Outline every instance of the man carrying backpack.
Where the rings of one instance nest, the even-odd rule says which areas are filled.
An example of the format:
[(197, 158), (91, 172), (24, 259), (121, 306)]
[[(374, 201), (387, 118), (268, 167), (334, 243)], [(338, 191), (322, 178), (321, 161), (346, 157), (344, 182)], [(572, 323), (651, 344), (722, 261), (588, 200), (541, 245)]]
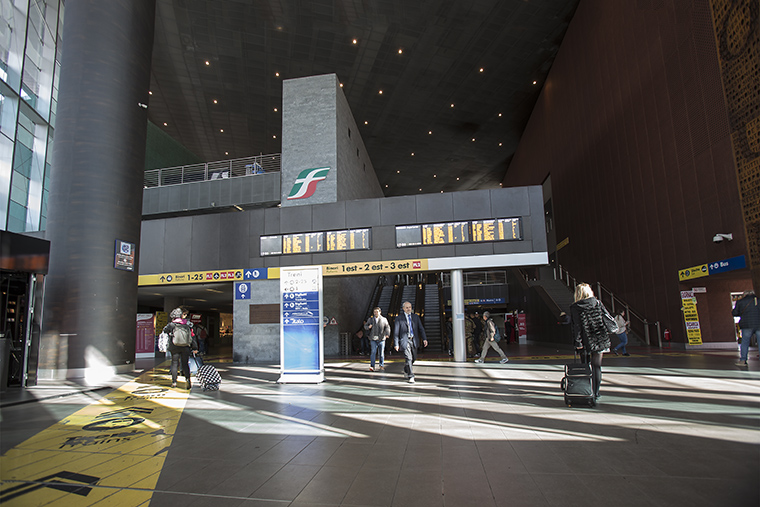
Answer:
[(475, 360), (476, 363), (483, 363), (488, 351), (489, 346), (490, 347), (497, 351), (502, 358), (500, 361), (501, 364), (508, 362), (508, 358), (499, 346), (498, 342), (500, 339), (500, 335), (494, 322), (490, 317), (490, 312), (487, 311), (483, 313), (482, 318), (485, 323), (483, 332), (484, 340), (482, 347), (481, 357)]
[(191, 350), (194, 354), (198, 352), (198, 345), (191, 328), (192, 324), (187, 319), (187, 311), (184, 311), (180, 308), (175, 308), (170, 314), (171, 322), (162, 330), (171, 337), (168, 347), (168, 349), (171, 354), (171, 365), (172, 387), (177, 387), (177, 379), (179, 366), (181, 362), (183, 376), (186, 378), (187, 390), (191, 390), (191, 383), (189, 361)]

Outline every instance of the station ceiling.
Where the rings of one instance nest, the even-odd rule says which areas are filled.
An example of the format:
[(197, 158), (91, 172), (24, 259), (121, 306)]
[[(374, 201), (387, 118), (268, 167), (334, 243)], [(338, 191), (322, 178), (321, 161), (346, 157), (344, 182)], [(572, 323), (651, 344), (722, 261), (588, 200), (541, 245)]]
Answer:
[(153, 57), (149, 119), (206, 162), (280, 152), (282, 80), (334, 72), (339, 78), (386, 196), (493, 188), (501, 183), (579, 0), (364, 0), (158, 0)]

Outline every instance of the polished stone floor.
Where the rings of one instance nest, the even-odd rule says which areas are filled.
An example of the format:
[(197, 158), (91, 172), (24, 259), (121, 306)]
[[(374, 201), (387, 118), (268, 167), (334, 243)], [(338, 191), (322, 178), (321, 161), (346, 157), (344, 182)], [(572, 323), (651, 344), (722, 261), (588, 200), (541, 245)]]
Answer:
[[(760, 362), (753, 350), (748, 368), (736, 367), (736, 352), (716, 351), (686, 352), (632, 349), (630, 357), (605, 356), (601, 404), (594, 409), (565, 407), (559, 386), (566, 352), (510, 344), (506, 349), (511, 361), (501, 366), (493, 356), (484, 364), (450, 362), (449, 358), (427, 356), (416, 364), (416, 385), (404, 383), (401, 361), (391, 359), (385, 372), (369, 372), (367, 362), (356, 359), (326, 363), (326, 382), (317, 385), (277, 384), (277, 366), (216, 363), (224, 380), (220, 392), (204, 392), (194, 385), (180, 415), (155, 486), (142, 486), (143, 506), (194, 506), (556, 506), (760, 506)], [(6, 392), (2, 401), (2, 454), (107, 394), (118, 382), (96, 389), (60, 384)], [(158, 365), (152, 382), (168, 385), (164, 363)], [(2, 476), (1, 494), (20, 483)], [(91, 505), (82, 498), (68, 504), (65, 496), (54, 505)], [(119, 503), (106, 497), (102, 505)]]

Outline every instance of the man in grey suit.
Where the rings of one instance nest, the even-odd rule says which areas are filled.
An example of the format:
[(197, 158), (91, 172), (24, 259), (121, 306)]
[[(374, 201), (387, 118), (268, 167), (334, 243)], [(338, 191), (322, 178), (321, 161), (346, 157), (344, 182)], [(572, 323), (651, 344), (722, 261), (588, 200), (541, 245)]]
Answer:
[(402, 350), (405, 358), (404, 374), (410, 384), (415, 382), (412, 366), (416, 358), (416, 352), (420, 344), (421, 338), (423, 346), (427, 346), (426, 334), (419, 316), (412, 312), (412, 304), (407, 301), (402, 304), (403, 313), (397, 316), (394, 323), (394, 349), (397, 351)]

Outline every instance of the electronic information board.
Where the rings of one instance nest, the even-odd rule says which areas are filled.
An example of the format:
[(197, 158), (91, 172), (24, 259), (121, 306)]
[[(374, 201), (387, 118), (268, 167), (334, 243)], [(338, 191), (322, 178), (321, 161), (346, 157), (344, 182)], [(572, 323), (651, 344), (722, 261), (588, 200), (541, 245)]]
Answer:
[(326, 252), (353, 250), (367, 250), (371, 249), (370, 236), (370, 228), (361, 229), (334, 231), (329, 231), (325, 232), (326, 240)]
[(282, 241), (283, 245), (282, 252), (284, 254), (315, 253), (324, 251), (324, 232), (313, 232), (307, 233), (286, 234), (282, 235)]
[(451, 222), (431, 224), (396, 226), (396, 244), (397, 248), (412, 246), (460, 244), (474, 242), (482, 242), (522, 240), (521, 218), (500, 218), (496, 219), (478, 220), (459, 222)]
[(352, 250), (371, 250), (371, 228), (353, 229), (336, 231), (301, 233), (266, 236), (260, 236), (260, 256), (308, 253), (333, 252)]

